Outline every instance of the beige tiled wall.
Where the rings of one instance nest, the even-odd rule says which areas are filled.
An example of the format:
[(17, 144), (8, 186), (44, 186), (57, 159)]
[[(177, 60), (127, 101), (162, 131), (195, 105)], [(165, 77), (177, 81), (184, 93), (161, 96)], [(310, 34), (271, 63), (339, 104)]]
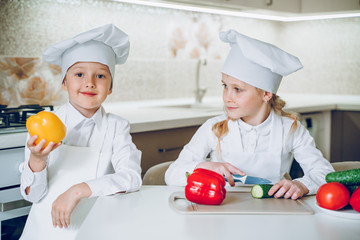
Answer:
[(221, 94), (220, 73), (222, 63), (229, 48), (220, 42), (217, 35), (220, 30), (235, 29), (250, 36), (276, 45), (299, 57), (304, 65), (304, 69), (286, 78), (281, 85), (279, 93), (359, 94), (360, 94), (360, 18), (336, 19), (287, 23), (189, 12), (127, 4), (110, 1), (63, 0), (59, 1), (40, 0), (24, 1), (26, 0), (10, 1), (0, 1), (0, 56), (33, 57), (41, 57), (42, 52), (51, 44), (73, 36), (78, 33), (108, 23), (114, 24), (129, 34), (131, 43), (131, 49), (128, 61), (125, 65), (117, 66), (113, 93), (107, 101), (124, 101), (189, 97), (193, 96), (197, 59), (198, 55), (208, 58), (208, 64), (201, 68), (200, 83), (207, 89), (207, 96), (217, 96)]
[(305, 68), (294, 75), (288, 77), (288, 81), (283, 81), (280, 91), (285, 92), (304, 92), (326, 94), (345, 94), (360, 95), (360, 17), (357, 18), (350, 18), (314, 21), (290, 23), (286, 23), (286, 27), (282, 29), (280, 34), (281, 38), (279, 44), (289, 51), (294, 52), (301, 60)]

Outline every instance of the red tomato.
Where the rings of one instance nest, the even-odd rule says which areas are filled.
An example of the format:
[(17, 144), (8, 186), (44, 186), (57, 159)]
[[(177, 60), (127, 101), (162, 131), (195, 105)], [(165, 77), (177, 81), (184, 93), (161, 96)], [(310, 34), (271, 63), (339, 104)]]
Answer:
[(342, 208), (346, 206), (349, 202), (350, 198), (350, 194), (348, 190), (343, 184), (336, 182), (330, 182), (332, 183), (327, 183), (321, 186), (317, 192), (316, 197), (317, 202), (319, 206), (328, 209), (333, 210), (337, 210)]
[(355, 211), (360, 212), (360, 187), (358, 187), (353, 193), (351, 196), (350, 200), (350, 204)]

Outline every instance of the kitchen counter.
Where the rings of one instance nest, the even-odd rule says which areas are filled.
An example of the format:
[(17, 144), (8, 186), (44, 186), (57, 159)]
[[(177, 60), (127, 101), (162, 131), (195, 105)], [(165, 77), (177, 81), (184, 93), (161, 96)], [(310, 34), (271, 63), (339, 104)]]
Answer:
[[(193, 105), (194, 101), (192, 98), (180, 99), (170, 99), (145, 101), (127, 102), (115, 103), (117, 102), (105, 103), (104, 106), (107, 112), (111, 112), (129, 120), (131, 125), (131, 133), (143, 132), (201, 125), (208, 119), (224, 113), (222, 101), (222, 97), (206, 97), (201, 105)], [(300, 113), (306, 113), (324, 111), (337, 110), (360, 111), (360, 96), (352, 95), (326, 95), (304, 94), (281, 94), (281, 96), (288, 104), (284, 107), (288, 111), (292, 111)]]
[(323, 95), (317, 94), (319, 95), (313, 94), (284, 94), (280, 96), (287, 102), (285, 108), (289, 111), (294, 111), (300, 113), (304, 113), (324, 111), (330, 110), (353, 111), (360, 111), (360, 96), (354, 95)]
[(325, 214), (315, 207), (315, 197), (313, 196), (303, 198), (306, 204), (314, 210), (314, 215), (191, 215), (178, 213), (169, 206), (168, 202), (169, 196), (174, 192), (185, 190), (181, 187), (159, 186), (144, 186), (137, 192), (103, 197), (99, 197), (80, 228), (77, 240), (106, 239), (143, 239), (190, 240), (249, 239), (260, 239), (273, 240), (290, 239), (294, 240), (301, 239), (348, 240), (357, 239), (360, 235), (360, 220), (348, 219)]
[[(131, 133), (135, 133), (186, 127), (197, 126), (201, 125), (208, 119), (220, 115), (224, 113), (222, 101), (222, 97), (205, 97), (201, 105), (194, 105), (194, 98), (153, 100), (128, 102), (105, 102), (103, 105), (107, 112), (111, 112), (129, 120), (131, 127)], [(325, 95), (303, 94), (281, 94), (281, 96), (287, 103), (285, 110), (301, 113), (309, 113), (313, 112), (337, 110), (360, 111), (360, 96), (354, 95)], [(0, 134), (0, 148), (7, 148), (16, 144), (16, 146), (24, 146), (26, 138), (26, 130), (23, 132), (8, 134)]]

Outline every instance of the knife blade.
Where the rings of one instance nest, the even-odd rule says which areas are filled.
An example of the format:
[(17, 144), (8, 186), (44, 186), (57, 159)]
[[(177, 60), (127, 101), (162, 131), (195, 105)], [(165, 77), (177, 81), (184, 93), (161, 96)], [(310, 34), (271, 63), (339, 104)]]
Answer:
[[(258, 177), (250, 176), (247, 175), (243, 176), (239, 174), (233, 174), (234, 182), (242, 182), (244, 184), (268, 184), (273, 183), (270, 180)], [(225, 181), (227, 181), (227, 179), (225, 176)]]

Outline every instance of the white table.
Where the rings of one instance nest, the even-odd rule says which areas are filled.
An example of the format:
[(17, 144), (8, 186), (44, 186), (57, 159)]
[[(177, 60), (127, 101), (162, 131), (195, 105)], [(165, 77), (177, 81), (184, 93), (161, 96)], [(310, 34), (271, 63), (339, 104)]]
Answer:
[(88, 240), (95, 239), (123, 239), (127, 240), (136, 239), (165, 239), (174, 240), (178, 239), (185, 240), (209, 240), (232, 239), (245, 240), (256, 239), (287, 239), (291, 240), (302, 239), (310, 240), (314, 239), (335, 240), (360, 239), (360, 220), (353, 220), (331, 216), (321, 212), (314, 206), (315, 196), (306, 197), (305, 202), (315, 211), (315, 215), (187, 215), (176, 212), (168, 205), (168, 197), (174, 192), (183, 190), (184, 188), (164, 186), (143, 186), (140, 191), (132, 193), (98, 198), (96, 202), (80, 229), (77, 239), (84, 239)]

